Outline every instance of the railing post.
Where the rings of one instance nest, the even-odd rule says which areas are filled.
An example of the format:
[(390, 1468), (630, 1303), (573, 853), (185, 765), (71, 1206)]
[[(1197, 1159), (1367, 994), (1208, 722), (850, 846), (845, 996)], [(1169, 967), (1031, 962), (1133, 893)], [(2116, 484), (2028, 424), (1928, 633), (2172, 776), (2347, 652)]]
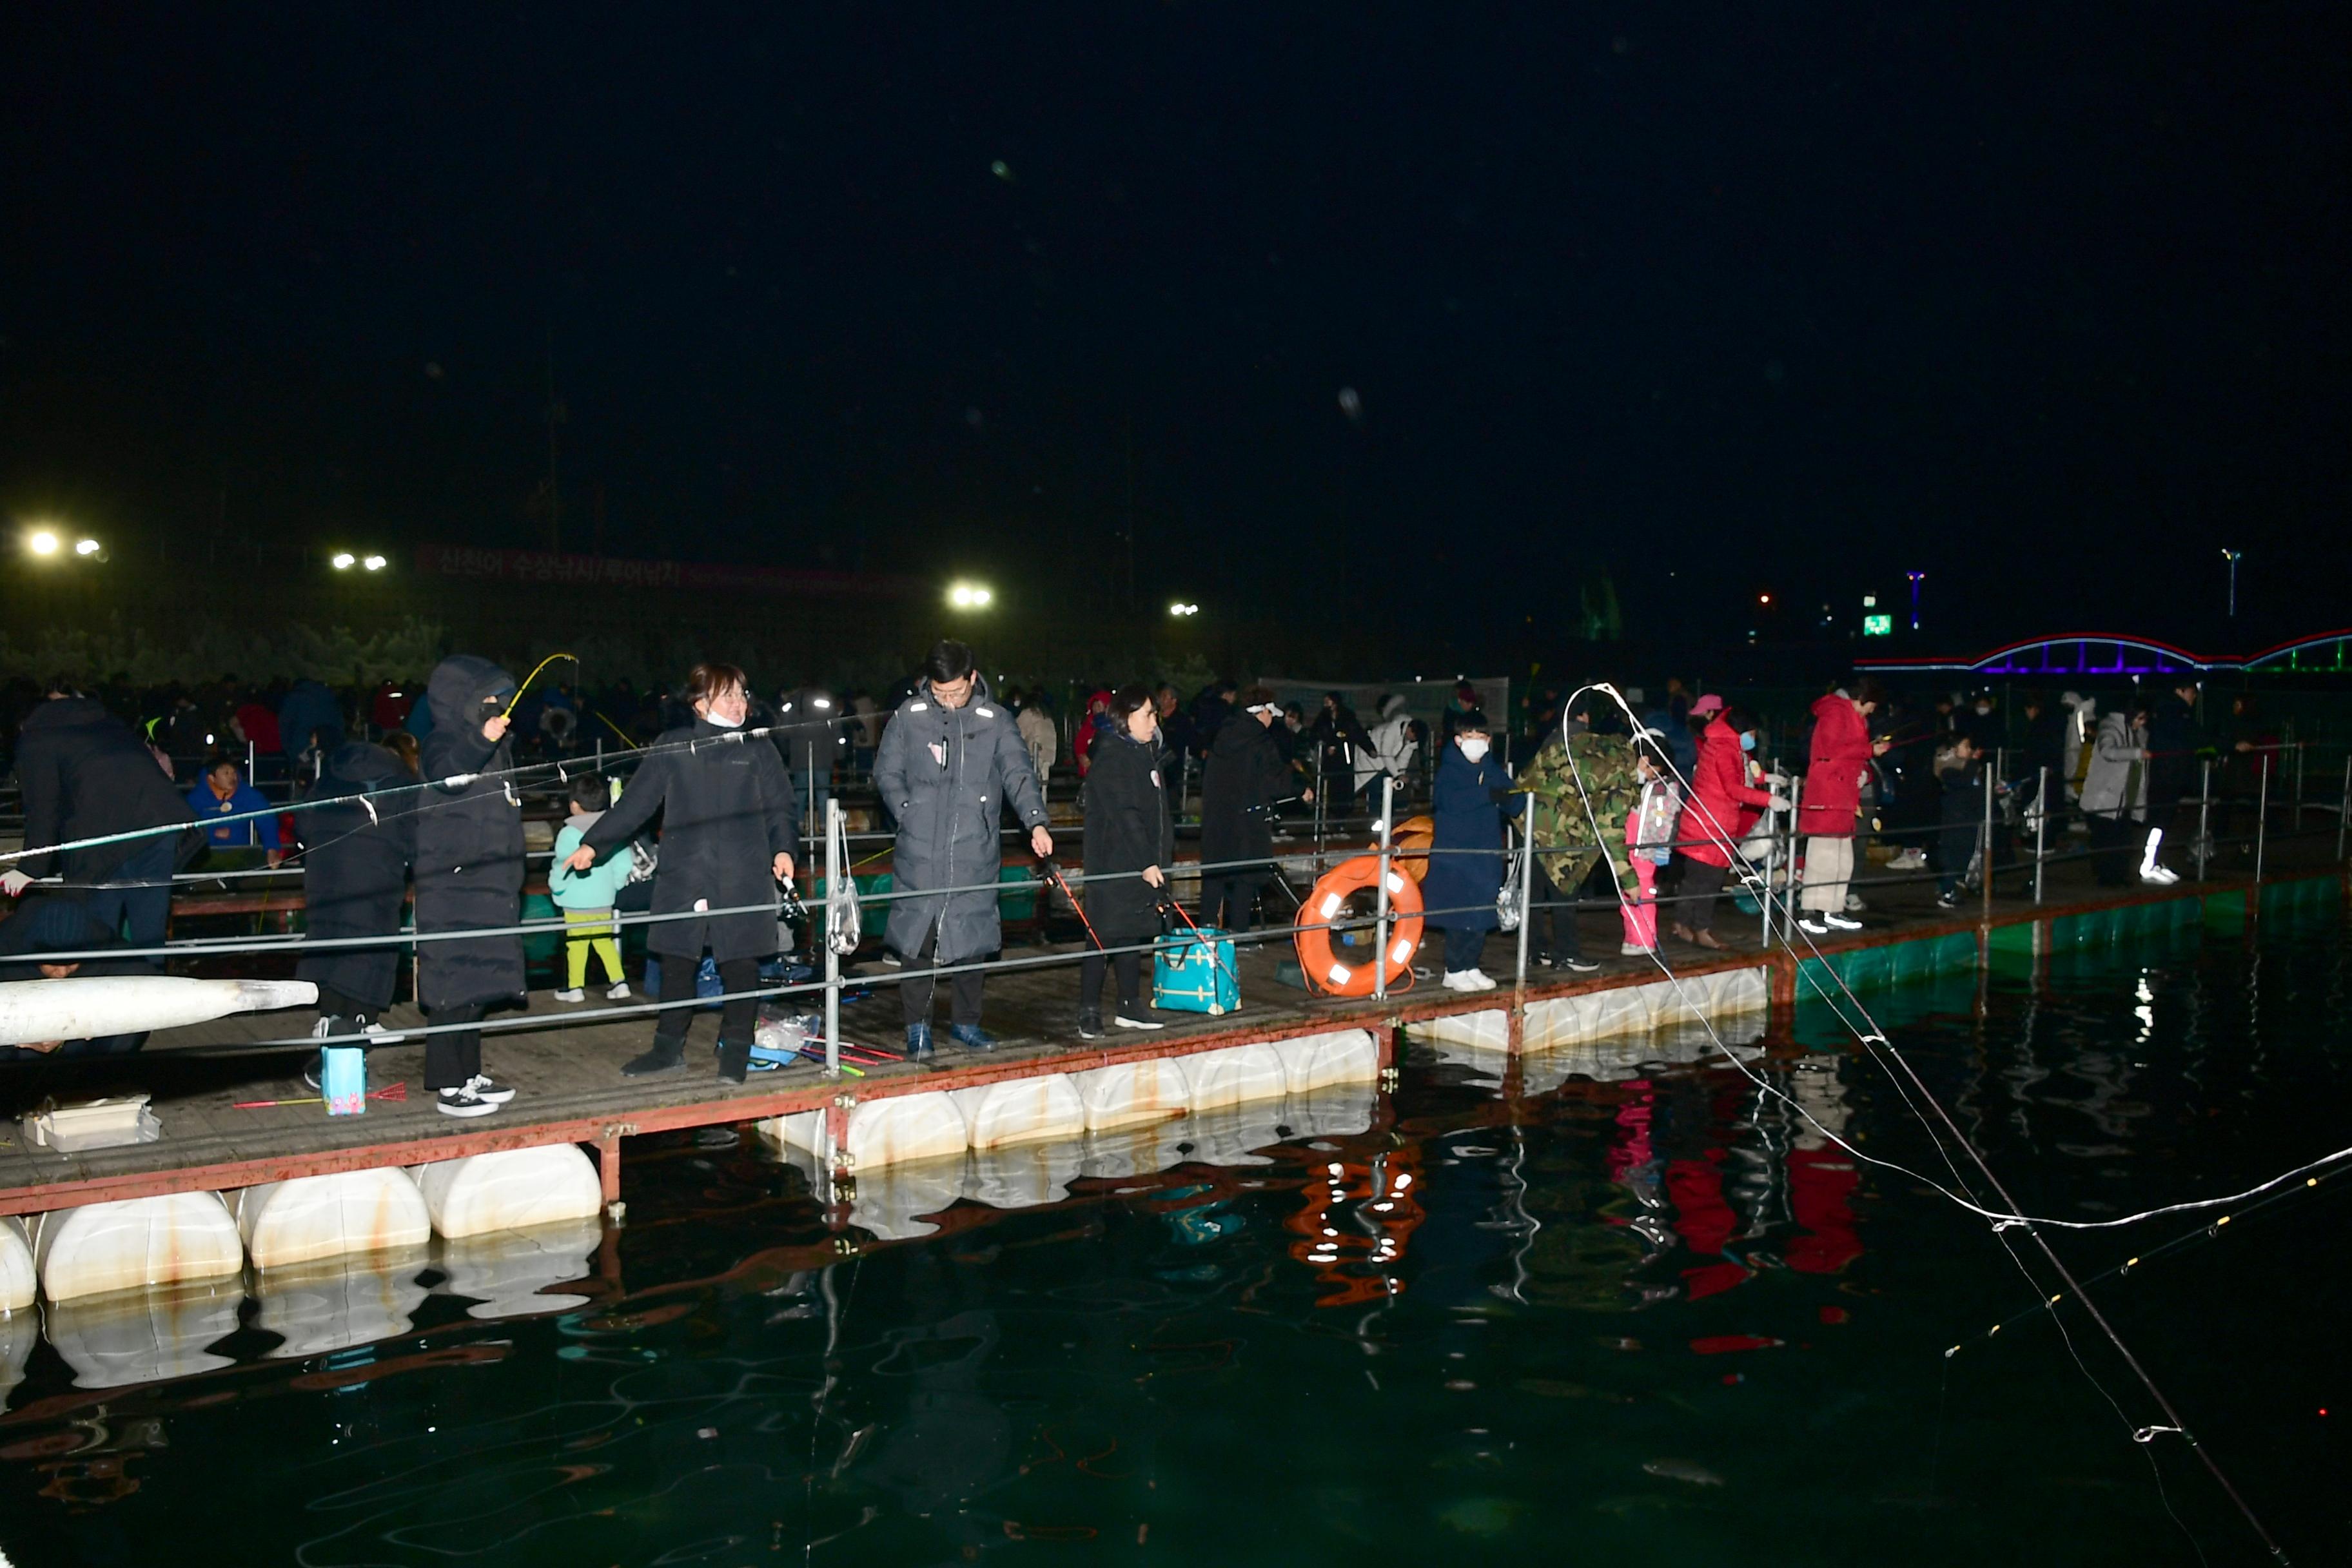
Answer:
[[(1757, 891), (1760, 921), (1760, 944), (1767, 952), (1771, 949), (1775, 898), (1772, 883), (1780, 848), (1780, 831), (1778, 824), (1771, 822), (1769, 814), (1766, 847), (1761, 882)], [(1739, 847), (1736, 843), (1732, 848), (1732, 860), (1740, 860)]]
[(2258, 795), (2258, 814), (2254, 867), (2254, 878), (2257, 884), (2261, 882), (2263, 876), (2266, 846), (2268, 776), (2269, 770), (2266, 766), (2261, 770)]
[[(1517, 986), (1524, 988), (1527, 980), (1530, 931), (1533, 921), (1532, 889), (1536, 837), (1534, 832), (1536, 804), (1534, 795), (1528, 794), (1520, 823), (1523, 846), (1523, 861), (1520, 879), (1519, 921), (1517, 932), (1516, 975)], [(1574, 920), (1573, 908), (1568, 913), (1568, 918)]]
[(1321, 747), (1318, 741), (1313, 812), (1316, 876), (1319, 879), (1327, 868), (1324, 859), (1328, 797)]
[(2046, 831), (2049, 814), (2047, 793), (2049, 771), (2045, 764), (2037, 768), (2037, 783), (2035, 799), (2034, 863), (2032, 880), (2032, 901), (2038, 906), (2044, 900), (2044, 864), (2046, 850)]
[(840, 885), (835, 880), (841, 873), (836, 853), (842, 809), (837, 800), (828, 798), (826, 805), (826, 828), (824, 844), (825, 911), (820, 933), (824, 945), (825, 988), (824, 995), (825, 1068), (828, 1078), (838, 1078), (840, 1064), (839, 1007), (840, 1000), (840, 954), (834, 942), (832, 924)]
[(2336, 847), (2336, 858), (2340, 863), (2346, 858), (2347, 824), (2352, 826), (2352, 754), (2347, 754), (2345, 770), (2344, 786), (2339, 800), (2339, 826)]
[(1388, 887), (1393, 829), (1393, 780), (1384, 777), (1382, 783), (1381, 832), (1378, 869), (1376, 931), (1377, 948), (1374, 963), (1375, 998), (1386, 999), (1385, 973), (1390, 926), (1390, 903)]
[(2210, 759), (2202, 763), (2198, 831), (2195, 851), (2198, 882), (2206, 881), (2210, 847), (2209, 823), (2211, 800), (2212, 764)]
[(1787, 833), (1787, 849), (1783, 858), (1785, 868), (1783, 884), (1781, 929), (1785, 937), (1796, 929), (1799, 917), (1798, 852), (1801, 840), (1799, 826), (1801, 816), (1801, 779), (1792, 777), (1786, 787), (1790, 805)]
[(1993, 770), (1983, 778), (1983, 818), (1978, 857), (1980, 879), (1980, 908), (1989, 920), (1992, 891), (1994, 858), (1994, 799), (2003, 768), (2005, 748), (1996, 748)]
[(2305, 766), (2308, 745), (2307, 741), (2297, 741), (2295, 744), (2296, 764), (2294, 798), (2294, 832), (2300, 833), (2304, 812), (2305, 792)]

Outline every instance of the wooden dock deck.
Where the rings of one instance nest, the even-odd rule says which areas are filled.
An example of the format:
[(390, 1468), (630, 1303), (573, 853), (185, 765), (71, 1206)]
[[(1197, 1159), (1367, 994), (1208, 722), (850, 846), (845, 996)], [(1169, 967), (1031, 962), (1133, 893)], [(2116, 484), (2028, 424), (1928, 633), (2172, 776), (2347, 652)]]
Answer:
[[(1426, 979), (1384, 1000), (1315, 998), (1276, 977), (1287, 941), (1244, 946), (1238, 953), (1243, 1009), (1223, 1017), (1166, 1013), (1167, 1029), (1082, 1042), (1075, 1035), (1076, 964), (1064, 963), (991, 975), (985, 1020), (1000, 1048), (973, 1054), (940, 1039), (932, 1063), (860, 1063), (865, 1076), (827, 1079), (814, 1064), (758, 1074), (739, 1087), (716, 1076), (714, 1014), (695, 1016), (684, 1073), (625, 1080), (619, 1066), (649, 1044), (651, 1016), (609, 1017), (601, 999), (569, 1008), (534, 991), (529, 1015), (551, 1024), (486, 1037), (486, 1066), (519, 1093), (494, 1116), (463, 1121), (442, 1116), (421, 1089), (422, 1042), (371, 1052), (370, 1087), (405, 1084), (406, 1100), (372, 1102), (364, 1116), (329, 1118), (319, 1104), (238, 1110), (236, 1101), (299, 1097), (307, 1049), (211, 1057), (204, 1049), (289, 1037), (308, 1030), (310, 1013), (236, 1017), (155, 1037), (141, 1055), (21, 1068), (0, 1090), (12, 1117), (53, 1094), (61, 1100), (135, 1089), (149, 1092), (163, 1132), (159, 1142), (68, 1156), (28, 1146), (13, 1122), (0, 1124), (0, 1214), (30, 1213), (175, 1191), (234, 1188), (299, 1176), (564, 1142), (593, 1147), (602, 1163), (606, 1198), (617, 1199), (624, 1139), (815, 1110), (845, 1114), (846, 1103), (1350, 1027), (1371, 1029), (1390, 1062), (1398, 1028), (1443, 1015), (1508, 1008), (1514, 1020), (1533, 1002), (1660, 979), (1651, 961), (1619, 957), (1620, 925), (1614, 910), (1591, 908), (1578, 918), (1581, 946), (1601, 972), (1535, 971), (1523, 988), (1510, 984), (1516, 938), (1497, 932), (1487, 943), (1487, 972), (1503, 983), (1495, 993), (1456, 994)], [(2043, 905), (2011, 893), (1949, 912), (1934, 908), (1932, 884), (1871, 887), (1865, 931), (1814, 943), (1824, 955), (1969, 931), (1983, 953), (1996, 931), (2126, 904), (2236, 893), (2254, 913), (2258, 891), (2247, 875), (2160, 889), (2095, 889), (2084, 866), (2053, 866)], [(1668, 941), (1664, 957), (1681, 976), (1767, 965), (1776, 1015), (1794, 1002), (1798, 959), (1786, 949), (1762, 952), (1754, 918), (1731, 916), (1727, 903), (1717, 927), (1735, 949), (1719, 954)], [(851, 983), (876, 982), (841, 1009), (845, 1039), (895, 1051), (902, 1038), (898, 996), (870, 942)], [(2306, 879), (2335, 869), (2327, 845), (2306, 841), (2306, 854), (2280, 857), (2268, 880)], [(1078, 942), (1011, 948), (1009, 957), (1078, 953)], [(416, 1023), (414, 1008), (402, 1006), (386, 1022)], [(798, 1005), (814, 1013), (822, 1002), (814, 993)]]

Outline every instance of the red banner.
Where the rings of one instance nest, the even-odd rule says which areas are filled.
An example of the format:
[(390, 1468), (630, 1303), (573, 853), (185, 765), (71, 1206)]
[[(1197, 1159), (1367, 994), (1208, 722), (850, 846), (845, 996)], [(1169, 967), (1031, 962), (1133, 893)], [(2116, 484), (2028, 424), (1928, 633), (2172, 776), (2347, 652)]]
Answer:
[(914, 579), (762, 566), (633, 560), (578, 554), (426, 544), (418, 549), (417, 568), (424, 574), (526, 584), (769, 593), (806, 597), (891, 598), (913, 596), (927, 592), (929, 585)]

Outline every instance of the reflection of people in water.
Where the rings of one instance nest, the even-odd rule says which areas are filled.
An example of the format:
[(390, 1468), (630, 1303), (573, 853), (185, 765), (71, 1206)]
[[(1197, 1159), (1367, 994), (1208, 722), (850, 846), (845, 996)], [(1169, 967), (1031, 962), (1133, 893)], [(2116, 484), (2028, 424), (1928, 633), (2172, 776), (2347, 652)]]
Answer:
[[(954, 1531), (975, 1552), (992, 1536), (1002, 1542), (1002, 1527), (967, 1516), (967, 1502), (1013, 1469), (1013, 1437), (1011, 1422), (997, 1396), (983, 1387), (998, 1348), (1002, 1332), (995, 1313), (975, 1310), (890, 1333), (890, 1349), (859, 1383), (859, 1401), (886, 1429), (868, 1459), (851, 1458), (849, 1468), (860, 1484), (893, 1497), (907, 1514), (929, 1516), (934, 1526)], [(835, 1394), (845, 1434), (856, 1432), (869, 1416), (845, 1409), (851, 1402)], [(902, 1410), (886, 1407), (894, 1391), (904, 1390)]]
[(1317, 1308), (1333, 1308), (1388, 1300), (1402, 1293), (1403, 1283), (1398, 1272), (1408, 1239), (1426, 1217), (1419, 1201), (1420, 1148), (1410, 1144), (1376, 1155), (1370, 1163), (1333, 1161), (1302, 1184), (1302, 1207), (1283, 1224), (1297, 1238), (1289, 1245), (1290, 1256), (1313, 1268), (1318, 1282), (1334, 1289), (1316, 1300)]
[(1855, 1232), (1849, 1199), (1860, 1182), (1852, 1156), (1829, 1140), (1822, 1130), (1842, 1133), (1848, 1119), (1838, 1056), (1819, 1053), (1802, 1059), (1790, 1075), (1790, 1094), (1812, 1120), (1799, 1120), (1787, 1163), (1791, 1215), (1801, 1233), (1791, 1237), (1783, 1254), (1790, 1269), (1811, 1273), (1837, 1273), (1864, 1250)]

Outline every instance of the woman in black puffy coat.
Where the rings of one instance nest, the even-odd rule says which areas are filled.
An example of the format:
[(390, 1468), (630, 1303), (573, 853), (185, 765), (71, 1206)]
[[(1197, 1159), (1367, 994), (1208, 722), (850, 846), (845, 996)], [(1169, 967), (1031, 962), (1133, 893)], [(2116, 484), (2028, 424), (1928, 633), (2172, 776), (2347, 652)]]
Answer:
[(1166, 897), (1166, 870), (1174, 852), (1155, 703), (1146, 687), (1131, 684), (1110, 700), (1111, 726), (1094, 742), (1090, 770), (1084, 789), (1084, 910), (1097, 947), (1082, 961), (1079, 1032), (1084, 1038), (1098, 1038), (1104, 1029), (1099, 1002), (1107, 965), (1118, 975), (1118, 998), (1115, 1021), (1119, 1027), (1148, 1030), (1162, 1027), (1140, 998), (1142, 947), (1159, 935), (1158, 910)]

